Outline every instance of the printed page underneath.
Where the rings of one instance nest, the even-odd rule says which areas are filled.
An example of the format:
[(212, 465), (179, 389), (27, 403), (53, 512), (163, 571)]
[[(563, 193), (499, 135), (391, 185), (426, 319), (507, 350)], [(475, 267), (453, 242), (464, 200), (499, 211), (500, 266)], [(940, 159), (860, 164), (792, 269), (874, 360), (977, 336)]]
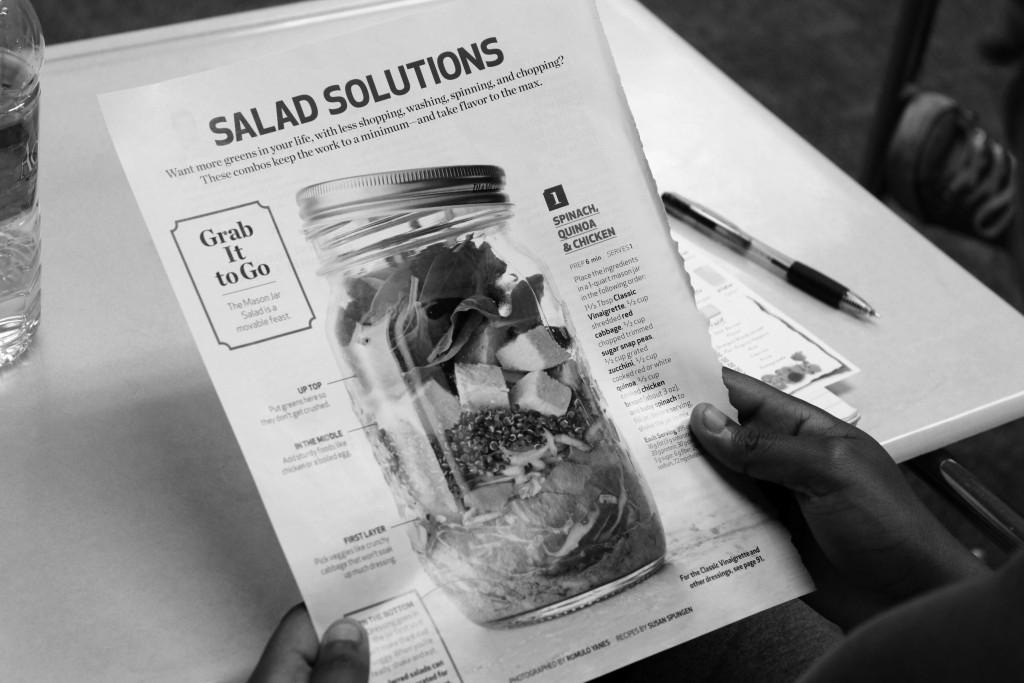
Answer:
[(732, 482), (723, 480), (696, 450), (688, 430), (689, 409), (700, 400), (728, 406), (718, 362), (668, 228), (591, 1), (439, 2), (361, 16), (346, 36), (299, 50), (102, 97), (104, 116), (155, 245), (318, 630), (346, 613), (362, 618), (372, 634), (374, 680), (561, 680), (593, 677), (811, 590), (787, 533)]
[(829, 386), (845, 380), (859, 372), (857, 367), (818, 337), (741, 283), (728, 267), (697, 247), (684, 233), (673, 226), (672, 233), (691, 279), (697, 306), (708, 321), (711, 343), (723, 365), (758, 379), (827, 411), (840, 419), (854, 423), (860, 418), (858, 410), (830, 391)]
[(709, 323), (712, 342), (722, 364), (756, 378), (788, 393), (793, 393), (815, 384), (825, 386), (846, 380), (860, 371), (855, 365), (801, 325), (740, 283), (724, 264), (702, 251), (679, 232), (672, 231), (695, 291), (695, 302)]

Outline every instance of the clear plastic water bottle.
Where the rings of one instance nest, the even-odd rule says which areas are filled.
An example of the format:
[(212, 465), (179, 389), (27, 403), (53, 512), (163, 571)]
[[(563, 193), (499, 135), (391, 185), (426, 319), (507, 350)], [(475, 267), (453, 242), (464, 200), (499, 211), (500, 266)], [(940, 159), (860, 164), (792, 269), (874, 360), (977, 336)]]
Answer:
[(36, 193), (40, 87), (39, 74), (43, 62), (44, 40), (37, 16), (29, 0), (0, 0), (0, 367), (12, 362), (28, 347), (40, 318), (40, 223)]

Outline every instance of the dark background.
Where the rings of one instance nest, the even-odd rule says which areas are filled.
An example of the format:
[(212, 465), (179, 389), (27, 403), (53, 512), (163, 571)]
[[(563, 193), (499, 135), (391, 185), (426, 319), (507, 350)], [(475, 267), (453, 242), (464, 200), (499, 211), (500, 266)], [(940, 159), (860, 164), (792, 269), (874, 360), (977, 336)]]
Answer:
[[(900, 3), (881, 0), (785, 0), (770, 2), (755, 0), (641, 0), (695, 47), (847, 172), (854, 173), (859, 168), (864, 144)], [(976, 109), (992, 126), (1000, 126), (1001, 94), (1009, 72), (988, 66), (978, 55), (977, 43), (996, 28), (1001, 19), (1001, 1), (944, 0), (938, 16), (926, 62), (925, 83)], [(107, 0), (34, 0), (47, 40), (50, 44), (288, 3), (269, 0), (181, 0), (174, 2)]]
[[(901, 3), (878, 0), (713, 0), (642, 0), (649, 7), (708, 58), (845, 171), (856, 177), (861, 169), (866, 140)], [(978, 47), (1003, 25), (1004, 3), (972, 0), (944, 0), (937, 16), (921, 78), (922, 86), (945, 93), (977, 112), (985, 126), (998, 137), (1003, 137), (1003, 96), (1013, 69), (991, 65), (982, 58)], [(48, 44), (53, 44), (285, 3), (268, 0), (214, 0), (169, 2), (110, 0), (35, 0)], [(1024, 511), (1024, 422), (1017, 422), (953, 446), (952, 452), (1019, 511)], [(918, 226), (926, 235), (998, 293), (1019, 306), (1015, 280), (1018, 270), (1005, 253), (942, 229)], [(922, 484), (915, 488), (963, 540), (998, 564), (1003, 557), (987, 539)]]

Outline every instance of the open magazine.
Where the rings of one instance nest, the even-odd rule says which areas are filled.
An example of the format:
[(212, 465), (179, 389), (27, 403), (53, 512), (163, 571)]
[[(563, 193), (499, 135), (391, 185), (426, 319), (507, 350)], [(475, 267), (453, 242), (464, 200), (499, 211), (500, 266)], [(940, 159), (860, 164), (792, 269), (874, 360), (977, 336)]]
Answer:
[(699, 455), (688, 431), (689, 410), (700, 400), (728, 406), (718, 359), (668, 228), (592, 1), (476, 3), (467, 0), (394, 5), (353, 17), (352, 31), (328, 42), (100, 98), (108, 127), (155, 245), (318, 631), (344, 614), (362, 619), (372, 636), (373, 681), (564, 680), (591, 678), (807, 592), (813, 588), (785, 531)]

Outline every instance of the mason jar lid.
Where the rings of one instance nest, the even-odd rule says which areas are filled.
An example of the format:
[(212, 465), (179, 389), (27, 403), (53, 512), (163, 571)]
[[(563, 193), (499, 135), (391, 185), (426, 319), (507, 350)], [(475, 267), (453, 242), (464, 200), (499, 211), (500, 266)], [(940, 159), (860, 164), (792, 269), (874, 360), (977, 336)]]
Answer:
[(398, 250), (417, 248), (439, 238), (499, 227), (511, 214), (512, 207), (503, 191), (505, 178), (503, 168), (490, 165), (462, 165), (398, 170), (340, 178), (308, 186), (298, 192), (296, 198), (304, 224), (305, 237), (314, 247), (321, 262), (321, 274)]
[(466, 165), (407, 169), (339, 178), (305, 187), (298, 192), (296, 198), (302, 219), (310, 224), (340, 214), (355, 215), (417, 207), (470, 204), (508, 203), (508, 198), (502, 191), (505, 181), (504, 169), (491, 165)]

